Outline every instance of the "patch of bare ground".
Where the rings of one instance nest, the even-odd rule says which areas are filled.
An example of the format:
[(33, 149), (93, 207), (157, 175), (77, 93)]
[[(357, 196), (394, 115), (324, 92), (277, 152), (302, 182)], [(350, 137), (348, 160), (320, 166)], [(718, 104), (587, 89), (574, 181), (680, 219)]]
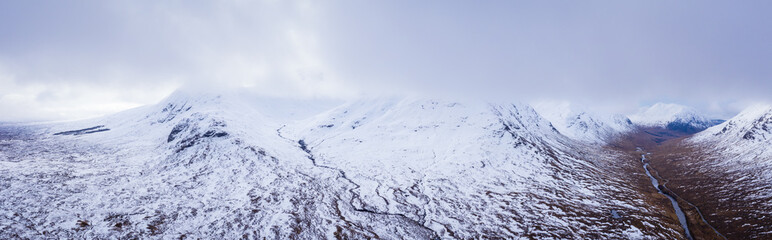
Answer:
[(641, 153), (632, 148), (632, 150), (628, 149), (623, 150), (626, 154), (620, 161), (620, 168), (622, 173), (628, 175), (627, 180), (627, 184), (631, 184), (630, 188), (634, 189), (641, 194), (638, 196), (644, 196), (642, 200), (646, 206), (652, 206), (646, 213), (646, 217), (657, 219), (660, 226), (648, 226), (641, 222), (633, 222), (632, 224), (639, 228), (654, 232), (671, 234), (672, 239), (684, 238), (683, 231), (676, 215), (668, 198), (658, 193), (656, 189), (652, 187), (649, 177), (644, 173), (640, 159)]
[[(772, 239), (772, 210), (763, 203), (772, 201), (772, 197), (760, 193), (772, 192), (772, 183), (766, 182), (760, 176), (765, 169), (748, 166), (741, 168), (728, 168), (724, 166), (717, 166), (717, 158), (721, 156), (718, 151), (710, 147), (693, 145), (678, 138), (660, 145), (652, 152), (651, 161), (656, 168), (662, 178), (666, 180), (667, 187), (681, 198), (678, 202), (687, 201), (692, 204), (684, 204), (685, 210), (689, 208), (689, 216), (692, 223), (702, 223), (707, 222), (728, 239)], [(702, 224), (695, 227), (695, 231), (701, 231), (707, 234), (701, 239), (722, 239), (711, 235), (711, 229)], [(700, 216), (696, 212), (695, 205), (700, 211), (706, 221), (698, 221)]]
[[(719, 205), (713, 204), (708, 204), (707, 193), (715, 189), (723, 188), (721, 183), (701, 174), (695, 174), (693, 169), (684, 164), (681, 159), (702, 155), (698, 149), (691, 148), (679, 143), (690, 135), (661, 128), (641, 128), (636, 131), (620, 138), (609, 147), (628, 153), (630, 157), (625, 162), (632, 163), (633, 167), (629, 171), (632, 176), (636, 176), (635, 180), (631, 181), (646, 197), (645, 201), (663, 215), (663, 221), (667, 222), (669, 227), (684, 233), (669, 199), (658, 192), (651, 184), (649, 177), (645, 175), (641, 161), (641, 155), (645, 153), (650, 164), (649, 169), (660, 184), (660, 189), (664, 192), (675, 197), (686, 216), (690, 232), (694, 239), (725, 239), (722, 235), (736, 230), (726, 228), (718, 223), (725, 220), (715, 215)], [(735, 239), (733, 234), (729, 239)], [(704, 184), (710, 182), (716, 184)]]

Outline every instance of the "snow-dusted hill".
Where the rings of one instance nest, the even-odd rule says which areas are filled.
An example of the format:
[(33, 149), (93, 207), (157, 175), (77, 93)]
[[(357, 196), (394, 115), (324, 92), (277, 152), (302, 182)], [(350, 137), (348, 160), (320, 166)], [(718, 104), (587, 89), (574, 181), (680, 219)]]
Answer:
[(698, 185), (693, 187), (692, 191), (700, 194), (700, 199), (713, 210), (716, 216), (722, 216), (719, 226), (725, 229), (735, 229), (726, 236), (731, 238), (743, 238), (766, 239), (772, 237), (772, 227), (769, 223), (772, 218), (772, 146), (772, 105), (762, 104), (749, 107), (735, 117), (686, 139), (686, 144), (697, 151), (702, 156), (688, 156), (680, 160), (679, 164), (695, 173), (694, 178)]
[[(759, 167), (763, 166), (772, 168), (772, 133), (772, 105), (764, 104), (759, 104), (749, 107), (736, 116), (719, 125), (717, 125), (695, 135), (687, 140), (689, 143), (698, 144), (709, 149), (722, 157), (711, 163), (714, 164), (733, 164), (737, 167)], [(766, 176), (772, 181), (772, 172), (767, 172)]]
[(355, 238), (413, 239), (490, 237), (551, 239), (558, 238), (655, 239), (681, 237), (679, 226), (664, 214), (668, 209), (647, 204), (649, 198), (630, 183), (635, 176), (625, 173), (624, 154), (567, 138), (527, 105), (405, 98), (355, 101), (316, 115), (326, 107), (291, 101), (281, 103), (237, 93), (209, 94), (180, 91), (158, 104), (97, 119), (67, 123), (1, 126), (0, 136), (0, 238), (279, 238), (284, 239)]
[(759, 145), (772, 140), (772, 106), (767, 104), (757, 104), (749, 107), (731, 119), (723, 123), (698, 134), (692, 138), (695, 141), (728, 141), (728, 144), (740, 143), (744, 145), (754, 144)]
[(550, 121), (557, 130), (568, 137), (577, 140), (592, 143), (604, 143), (615, 140), (614, 138), (634, 130), (635, 127), (629, 119), (621, 115), (599, 114), (588, 110), (580, 106), (575, 105), (568, 102), (540, 102), (533, 105), (537, 112), (546, 119)]
[[(711, 162), (712, 165), (721, 165), (729, 169), (736, 168), (763, 168), (772, 170), (772, 135), (772, 105), (764, 104), (759, 104), (750, 107), (731, 119), (719, 125), (714, 126), (687, 139), (689, 143), (696, 144), (710, 150), (712, 154), (716, 154), (716, 160)], [(772, 171), (764, 171), (762, 175), (772, 183)]]
[(648, 127), (660, 127), (691, 134), (701, 131), (721, 122), (720, 120), (714, 120), (709, 118), (695, 109), (690, 107), (674, 104), (656, 103), (650, 107), (641, 109), (635, 114), (628, 116), (631, 121), (637, 125)]

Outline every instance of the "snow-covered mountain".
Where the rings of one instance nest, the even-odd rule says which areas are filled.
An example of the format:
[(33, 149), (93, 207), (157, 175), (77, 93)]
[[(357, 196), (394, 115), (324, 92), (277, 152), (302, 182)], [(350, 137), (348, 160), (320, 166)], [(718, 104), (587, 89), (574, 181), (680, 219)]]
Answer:
[(533, 106), (538, 113), (546, 119), (549, 120), (556, 129), (563, 134), (573, 139), (591, 143), (603, 143), (611, 141), (616, 137), (629, 132), (636, 128), (633, 124), (626, 116), (615, 114), (600, 114), (588, 110), (582, 106), (578, 106), (569, 102), (561, 102), (545, 101), (536, 103)]
[(760, 104), (749, 107), (738, 115), (719, 125), (714, 126), (687, 139), (685, 143), (692, 154), (681, 157), (674, 157), (676, 166), (689, 171), (681, 174), (686, 175), (683, 187), (697, 196), (713, 216), (721, 216), (722, 221), (716, 223), (720, 231), (728, 232), (728, 239), (769, 239), (772, 235), (772, 227), (769, 223), (772, 216), (772, 169), (772, 120), (772, 105)]
[[(368, 214), (359, 214), (346, 205), (337, 206), (335, 198), (347, 195), (346, 186), (333, 183), (332, 174), (320, 171), (304, 159), (304, 152), (295, 150), (294, 143), (275, 135), (279, 124), (267, 118), (240, 98), (214, 95), (193, 95), (179, 91), (160, 104), (98, 119), (72, 123), (22, 127), (9, 130), (26, 136), (27, 141), (9, 140), (4, 141), (1, 181), (0, 222), (2, 238), (132, 238), (136, 237), (175, 238), (193, 237), (232, 238), (263, 236), (331, 236), (333, 228), (318, 229), (326, 224), (346, 224), (339, 218), (326, 219), (333, 213), (351, 214), (346, 218), (367, 218)], [(371, 224), (395, 225), (379, 216)], [(303, 201), (313, 208), (295, 208), (295, 201)], [(429, 233), (416, 230), (409, 233), (421, 237)], [(294, 231), (301, 228), (305, 230), (302, 234)]]
[(289, 101), (282, 104), (301, 111), (293, 113), (267, 99), (254, 98), (241, 93), (214, 94), (180, 91), (158, 104), (97, 119), (67, 123), (1, 126), (0, 136), (0, 238), (297, 238), (301, 239), (342, 238), (426, 239), (437, 238), (532, 238), (669, 239), (682, 237), (678, 223), (664, 214), (668, 208), (649, 204), (649, 196), (630, 183), (637, 177), (626, 172), (639, 167), (620, 162), (627, 154), (576, 141), (563, 135), (528, 105), (407, 98), (354, 101), (324, 112), (324, 106)]
[(659, 127), (691, 134), (704, 130), (721, 122), (720, 120), (711, 119), (693, 108), (676, 104), (657, 103), (649, 107), (640, 109), (637, 113), (627, 116), (631, 121), (637, 125), (648, 127)]
[(766, 142), (772, 141), (772, 105), (766, 104), (757, 104), (749, 107), (731, 119), (723, 123), (696, 135), (693, 139), (695, 141), (728, 141), (728, 144), (736, 144), (742, 141), (742, 145), (755, 144), (762, 144)]
[[(733, 164), (737, 167), (757, 167), (763, 166), (772, 169), (772, 125), (772, 105), (766, 104), (758, 104), (749, 107), (736, 116), (721, 124), (717, 125), (695, 135), (687, 140), (689, 143), (696, 144), (708, 149), (714, 154), (723, 156), (711, 164)], [(772, 171), (765, 174), (772, 182)]]

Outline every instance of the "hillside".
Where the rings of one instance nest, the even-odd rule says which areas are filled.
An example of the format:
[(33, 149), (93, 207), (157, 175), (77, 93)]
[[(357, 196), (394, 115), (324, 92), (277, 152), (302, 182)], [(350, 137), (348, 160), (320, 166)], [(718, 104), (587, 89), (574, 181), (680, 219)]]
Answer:
[[(158, 104), (101, 118), (77, 122), (2, 126), (0, 169), (0, 225), (3, 238), (242, 238), (373, 238), (396, 239), (458, 238), (481, 236), (509, 238), (565, 238), (642, 239), (680, 238), (678, 223), (666, 215), (667, 206), (651, 205), (651, 198), (639, 186), (628, 182), (645, 181), (641, 174), (631, 174), (635, 161), (618, 162), (626, 154), (566, 138), (527, 105), (406, 98), (355, 101), (316, 115), (302, 108), (304, 114), (276, 113), (281, 107), (236, 92), (222, 95), (179, 92)], [(310, 107), (314, 104), (288, 102), (283, 104)]]

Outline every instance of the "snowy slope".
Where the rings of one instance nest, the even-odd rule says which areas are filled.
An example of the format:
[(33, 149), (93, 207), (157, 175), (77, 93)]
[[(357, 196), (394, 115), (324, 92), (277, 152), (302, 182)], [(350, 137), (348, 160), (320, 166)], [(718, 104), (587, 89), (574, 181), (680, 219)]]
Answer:
[(769, 134), (772, 132), (772, 105), (766, 104), (757, 104), (749, 107), (731, 119), (719, 125), (713, 127), (691, 138), (695, 141), (729, 141), (730, 144), (739, 142), (745, 140), (744, 142), (751, 144), (759, 144), (765, 142), (772, 141), (772, 135)]
[(563, 136), (531, 108), (521, 104), (496, 104), (409, 98), (380, 99), (351, 102), (317, 115), (324, 107), (309, 103), (256, 98), (244, 93), (209, 94), (181, 90), (158, 104), (97, 119), (67, 123), (2, 126), (0, 137), (0, 238), (277, 238), (284, 239), (355, 238), (412, 239), (490, 237), (517, 238), (604, 238), (645, 239), (678, 238), (681, 234), (668, 221), (662, 210), (646, 204), (646, 197), (631, 186), (618, 161), (624, 154), (587, 145)]
[[(723, 164), (730, 164), (731, 161), (735, 164), (752, 164), (756, 166), (762, 165), (772, 167), (772, 124), (772, 105), (764, 104), (757, 104), (749, 107), (733, 118), (721, 124), (710, 128), (688, 139), (688, 142), (708, 147), (725, 157), (717, 162)], [(767, 174), (772, 181), (772, 173)]]
[[(613, 200), (613, 189), (626, 189), (618, 184), (621, 179), (605, 174), (601, 169), (613, 168), (613, 157), (600, 155), (600, 150), (576, 143), (562, 135), (531, 108), (522, 104), (492, 104), (480, 102), (458, 102), (446, 100), (406, 98), (354, 102), (319, 116), (303, 125), (289, 126), (281, 131), (286, 136), (301, 139), (318, 165), (342, 170), (350, 181), (358, 182), (361, 201), (355, 204), (374, 211), (395, 212), (418, 219), (444, 238), (471, 238), (482, 233), (505, 238), (528, 236), (540, 238), (636, 238), (634, 232), (643, 235), (637, 227), (624, 225), (612, 230), (613, 220), (607, 218), (611, 208), (630, 213), (646, 207), (633, 207), (641, 203)], [(584, 219), (599, 219), (589, 226)], [(633, 192), (623, 191), (619, 195), (634, 196)]]
[[(278, 238), (334, 238), (336, 234), (359, 238), (376, 235), (386, 238), (428, 238), (433, 234), (414, 222), (398, 216), (385, 216), (355, 209), (348, 204), (350, 183), (338, 181), (338, 173), (313, 166), (296, 144), (280, 137), (275, 130), (281, 125), (266, 118), (241, 97), (216, 95), (192, 96), (187, 93), (177, 93), (159, 105), (100, 119), (61, 125), (43, 126), (30, 137), (36, 140), (4, 146), (3, 152), (11, 158), (0, 165), (3, 186), (0, 204), (0, 224), (3, 238), (27, 237), (88, 238), (251, 238), (274, 236)], [(54, 134), (61, 131), (87, 128), (98, 124), (111, 130), (77, 135)], [(339, 229), (333, 226), (358, 226)]]
[(582, 107), (568, 102), (556, 102), (546, 101), (534, 104), (533, 106), (538, 113), (546, 119), (550, 121), (557, 130), (568, 137), (577, 140), (593, 143), (604, 143), (612, 140), (616, 137), (634, 130), (634, 126), (630, 120), (621, 115), (600, 114), (589, 111)]
[(772, 172), (772, 105), (766, 104), (758, 104), (750, 107), (731, 119), (719, 125), (710, 128), (686, 140), (689, 145), (704, 155), (699, 158), (691, 157), (684, 161), (690, 165), (686, 167), (693, 169), (703, 177), (701, 185), (709, 185), (710, 189), (703, 194), (702, 199), (720, 206), (717, 209), (724, 218), (724, 224), (733, 228), (742, 230), (736, 238), (745, 238), (768, 239), (772, 237), (772, 227), (767, 219), (772, 219)]
[(638, 125), (646, 127), (661, 127), (673, 130), (681, 131), (687, 133), (695, 133), (703, 130), (716, 124), (716, 121), (707, 117), (693, 108), (676, 104), (657, 103), (652, 106), (647, 108), (642, 108), (635, 114), (628, 116), (631, 121)]

